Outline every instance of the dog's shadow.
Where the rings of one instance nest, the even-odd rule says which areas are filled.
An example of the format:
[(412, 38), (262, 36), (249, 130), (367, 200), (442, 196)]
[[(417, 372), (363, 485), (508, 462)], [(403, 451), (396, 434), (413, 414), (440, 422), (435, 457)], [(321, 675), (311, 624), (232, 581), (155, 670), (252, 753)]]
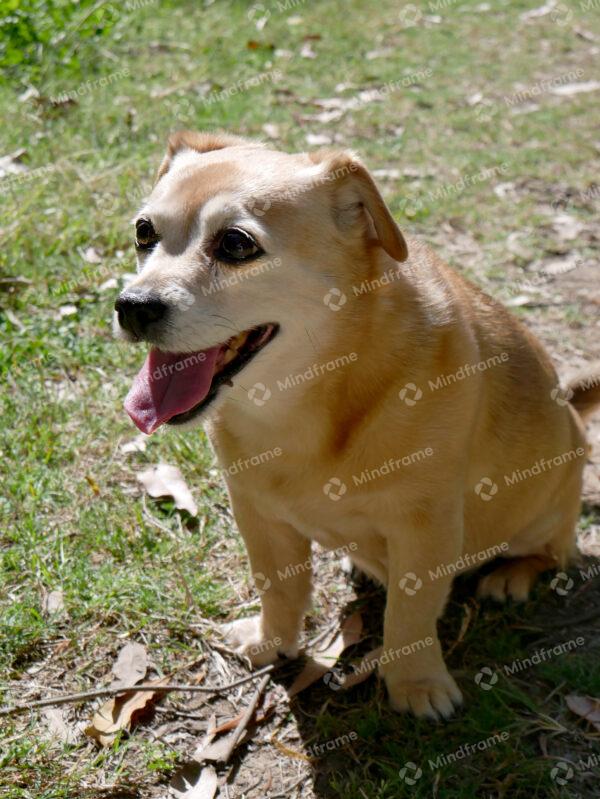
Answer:
[[(485, 565), (477, 571), (457, 576), (445, 612), (437, 626), (447, 665), (465, 692), (466, 709), (459, 710), (456, 721), (443, 726), (393, 713), (389, 708), (384, 683), (375, 674), (349, 690), (341, 689), (338, 678), (341, 672), (352, 673), (350, 662), (355, 663), (368, 652), (382, 644), (385, 590), (359, 575), (352, 576), (356, 598), (346, 603), (340, 614), (341, 619), (359, 611), (363, 621), (362, 642), (346, 651), (334, 669), (290, 701), (290, 709), (301, 737), (305, 756), (309, 756), (314, 796), (323, 799), (343, 796), (346, 786), (352, 786), (353, 795), (371, 797), (376, 785), (388, 776), (389, 763), (394, 762), (394, 778), (407, 758), (404, 752), (405, 746), (416, 738), (439, 738), (440, 749), (446, 750), (454, 736), (461, 743), (460, 730), (465, 714), (476, 713), (481, 694), (474, 686), (473, 678), (482, 662), (493, 662), (493, 640), (490, 636), (490, 624), (497, 639), (505, 632), (518, 630), (524, 646), (530, 646), (548, 633), (540, 619), (548, 618), (548, 604), (554, 604), (551, 626), (555, 634), (561, 617), (566, 627), (576, 611), (576, 604), (566, 605), (550, 587), (552, 574), (542, 578), (540, 589), (526, 605), (499, 605), (488, 600), (482, 603), (475, 600), (477, 584), (480, 578), (503, 562), (500, 558)], [(299, 662), (272, 676), (275, 681), (287, 688), (302, 667)]]

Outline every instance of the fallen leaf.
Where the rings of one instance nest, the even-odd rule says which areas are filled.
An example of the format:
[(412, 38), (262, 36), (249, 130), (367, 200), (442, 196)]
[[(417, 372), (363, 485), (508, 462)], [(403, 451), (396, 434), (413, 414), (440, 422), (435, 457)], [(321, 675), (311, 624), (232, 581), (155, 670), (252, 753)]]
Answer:
[(567, 705), (572, 712), (584, 718), (594, 726), (596, 730), (600, 731), (600, 699), (585, 696), (567, 695), (566, 700)]
[(362, 618), (360, 613), (354, 613), (344, 621), (340, 632), (326, 649), (314, 653), (308, 660), (302, 671), (294, 681), (287, 693), (290, 699), (323, 677), (334, 667), (339, 657), (348, 647), (357, 643), (360, 639), (362, 631)]
[(340, 109), (331, 109), (333, 110), (323, 111), (316, 114), (306, 116), (302, 119), (311, 122), (318, 122), (322, 124), (326, 124), (339, 119), (344, 115), (344, 111)]
[(169, 496), (173, 498), (178, 509), (185, 510), (193, 516), (197, 515), (198, 509), (191, 493), (179, 469), (175, 466), (167, 464), (158, 464), (138, 474), (137, 479), (143, 485), (150, 496), (155, 498)]
[(588, 30), (577, 27), (574, 27), (574, 31), (577, 36), (587, 41), (596, 41), (597, 37)]
[[(85, 730), (86, 735), (94, 739), (104, 747), (112, 745), (118, 733), (123, 730), (129, 730), (143, 712), (149, 709), (155, 700), (157, 691), (129, 691), (110, 699), (95, 713), (91, 723)], [(168, 682), (168, 677), (148, 682), (147, 684), (158, 688)]]
[(600, 81), (588, 81), (577, 83), (567, 84), (550, 89), (550, 92), (555, 95), (562, 96), (572, 96), (581, 93), (595, 91), (600, 89)]
[(118, 288), (118, 282), (116, 278), (109, 278), (100, 285), (97, 290), (102, 293), (106, 291), (113, 290)]
[(307, 59), (316, 59), (317, 55), (311, 46), (310, 42), (305, 42), (302, 47), (300, 51), (300, 57)]
[(77, 315), (78, 311), (77, 306), (71, 304), (67, 304), (59, 307), (58, 312), (58, 318), (64, 318)]
[(29, 86), (23, 93), (18, 96), (19, 102), (27, 102), (31, 100), (36, 100), (40, 98), (40, 93), (35, 87)]
[(573, 252), (562, 258), (558, 258), (547, 261), (543, 264), (540, 270), (540, 274), (551, 276), (561, 275), (572, 271), (582, 264), (582, 258), (576, 253)]
[(148, 667), (148, 657), (146, 649), (142, 644), (135, 642), (128, 642), (120, 651), (112, 670), (116, 680), (111, 687), (116, 688), (126, 688), (134, 685), (145, 678)]
[(391, 56), (395, 56), (396, 52), (395, 48), (391, 47), (384, 47), (378, 49), (372, 50), (367, 52), (365, 56), (367, 60), (372, 60), (380, 58), (387, 58)]
[(20, 174), (28, 171), (27, 166), (20, 162), (27, 151), (21, 148), (5, 156), (0, 156), (0, 177), (13, 174)]
[(89, 246), (82, 254), (82, 259), (91, 264), (100, 264), (102, 260), (100, 253), (93, 246)]
[(278, 125), (273, 123), (265, 123), (262, 127), (263, 132), (271, 139), (276, 140), (280, 138), (280, 131)]
[(584, 225), (572, 215), (565, 213), (559, 213), (552, 219), (552, 226), (559, 238), (562, 242), (571, 241), (577, 238), (577, 237), (584, 228)]
[(210, 718), (206, 732), (202, 740), (196, 748), (192, 756), (192, 759), (202, 763), (203, 759), (202, 754), (212, 742), (216, 736), (216, 716), (214, 713)]
[(44, 615), (51, 616), (59, 615), (65, 611), (64, 601), (64, 597), (62, 589), (56, 589), (44, 595), (42, 602), (42, 611)]
[(324, 134), (316, 134), (308, 133), (306, 136), (306, 141), (309, 146), (320, 146), (327, 145), (332, 143), (332, 138)]
[(72, 745), (76, 743), (77, 739), (77, 731), (66, 722), (62, 711), (58, 708), (50, 708), (44, 709), (43, 714), (44, 719), (48, 728), (49, 738), (64, 743)]
[(345, 690), (349, 689), (367, 680), (377, 669), (382, 652), (382, 647), (378, 647), (365, 655), (358, 664), (353, 666), (354, 672), (348, 675), (345, 675), (342, 686)]
[(550, 0), (542, 6), (532, 9), (526, 12), (520, 13), (520, 20), (526, 21), (544, 16), (550, 13), (556, 6), (557, 0)]
[(261, 681), (249, 703), (236, 720), (236, 725), (232, 732), (213, 743), (212, 738), (216, 731), (210, 729), (208, 743), (195, 751), (194, 759), (200, 761), (209, 760), (227, 764), (238, 744), (248, 735), (248, 727), (252, 721), (256, 721), (257, 706), (261, 699), (264, 690), (269, 680), (268, 674)]
[(395, 168), (380, 168), (372, 171), (372, 173), (376, 178), (380, 179), (399, 180), (402, 176), (402, 170)]
[(600, 558), (600, 525), (591, 525), (586, 531), (581, 534), (578, 539), (578, 550), (584, 555), (592, 557)]
[(145, 452), (147, 445), (146, 441), (147, 437), (144, 434), (140, 434), (131, 440), (122, 444), (120, 448), (123, 453), (126, 454), (137, 452)]
[(467, 104), (470, 106), (474, 106), (480, 103), (483, 99), (483, 94), (479, 91), (467, 97)]
[(178, 799), (213, 799), (216, 793), (218, 786), (218, 779), (214, 767), (210, 766), (206, 766), (201, 770), (194, 764), (179, 771), (171, 781), (170, 788), (173, 795)]

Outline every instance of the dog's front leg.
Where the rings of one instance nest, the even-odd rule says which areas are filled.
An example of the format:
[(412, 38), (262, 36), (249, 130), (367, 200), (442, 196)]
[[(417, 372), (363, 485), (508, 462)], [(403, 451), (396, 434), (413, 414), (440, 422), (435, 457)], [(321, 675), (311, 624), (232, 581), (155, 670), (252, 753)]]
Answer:
[(425, 527), (421, 524), (399, 530), (388, 541), (389, 577), (384, 625), (384, 643), (380, 669), (385, 679), (392, 707), (396, 710), (434, 719), (449, 717), (462, 700), (461, 692), (445, 666), (437, 633), (436, 623), (444, 608), (452, 582), (451, 577), (439, 576), (438, 567), (455, 561), (460, 554), (462, 522), (455, 514), (445, 516), (434, 513)]
[(298, 640), (305, 612), (310, 598), (312, 569), (310, 541), (302, 536), (290, 526), (282, 522), (266, 519), (242, 497), (232, 494), (231, 498), (235, 519), (247, 547), (254, 581), (260, 595), (261, 607), (260, 615), (241, 619), (225, 626), (224, 632), (229, 643), (241, 654), (246, 656), (256, 665), (264, 665), (275, 661), (279, 656), (296, 657), (298, 653)]

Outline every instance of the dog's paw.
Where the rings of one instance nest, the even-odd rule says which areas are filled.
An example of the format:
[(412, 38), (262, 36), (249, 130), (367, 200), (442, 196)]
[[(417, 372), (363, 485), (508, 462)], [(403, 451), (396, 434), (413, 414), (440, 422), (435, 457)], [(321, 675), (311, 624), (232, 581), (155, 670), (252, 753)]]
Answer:
[(395, 679), (391, 674), (386, 677), (386, 682), (391, 706), (395, 711), (404, 713), (409, 712), (420, 718), (426, 718), (437, 721), (443, 718), (448, 719), (462, 703), (463, 699), (461, 692), (451, 675), (447, 672), (439, 677), (414, 680)]
[(275, 662), (282, 656), (291, 659), (298, 657), (298, 647), (296, 643), (284, 642), (282, 638), (276, 636), (269, 638), (263, 634), (260, 615), (237, 620), (221, 626), (221, 631), (227, 644), (233, 648), (237, 654), (248, 658), (254, 666), (263, 666)]
[(501, 565), (491, 572), (480, 579), (477, 590), (477, 598), (491, 598), (498, 602), (503, 603), (509, 598), (516, 602), (523, 602), (527, 600), (538, 575), (549, 567), (540, 557), (527, 557), (517, 558)]

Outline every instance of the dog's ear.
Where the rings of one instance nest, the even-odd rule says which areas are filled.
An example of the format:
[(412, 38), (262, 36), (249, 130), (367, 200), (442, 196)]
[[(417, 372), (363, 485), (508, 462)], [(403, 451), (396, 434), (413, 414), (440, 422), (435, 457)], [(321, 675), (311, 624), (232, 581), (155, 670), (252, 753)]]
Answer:
[(254, 144), (259, 145), (241, 137), (221, 132), (200, 132), (181, 130), (170, 135), (167, 146), (167, 151), (159, 168), (156, 179), (158, 181), (169, 169), (173, 158), (178, 152), (188, 149), (202, 153), (227, 148), (225, 147)]
[(318, 179), (329, 185), (333, 196), (333, 211), (335, 223), (340, 230), (348, 231), (366, 223), (365, 212), (370, 218), (376, 235), (384, 250), (397, 261), (405, 261), (408, 256), (408, 249), (404, 238), (382, 197), (373, 179), (364, 165), (352, 152), (342, 151), (320, 150), (309, 154), (309, 159), (321, 167)]

